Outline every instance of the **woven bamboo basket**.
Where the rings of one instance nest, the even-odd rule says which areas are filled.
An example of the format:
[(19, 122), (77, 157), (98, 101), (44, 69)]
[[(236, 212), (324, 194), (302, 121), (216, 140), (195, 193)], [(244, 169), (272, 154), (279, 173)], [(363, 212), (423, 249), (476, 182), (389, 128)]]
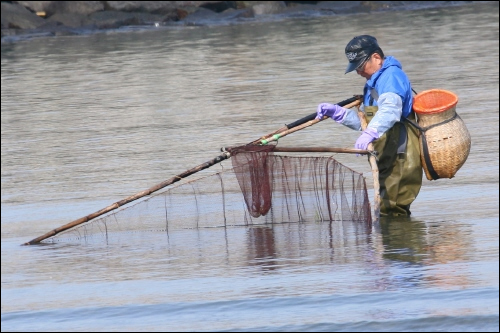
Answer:
[(435, 180), (441, 178), (452, 178), (462, 166), (465, 162), (469, 154), (471, 146), (471, 139), (470, 134), (463, 121), (456, 112), (456, 106), (458, 102), (458, 96), (449, 91), (437, 89), (432, 89), (417, 94), (414, 99), (413, 108), (417, 115), (418, 120), (418, 124), (421, 128), (420, 145), (422, 165), (428, 180)]

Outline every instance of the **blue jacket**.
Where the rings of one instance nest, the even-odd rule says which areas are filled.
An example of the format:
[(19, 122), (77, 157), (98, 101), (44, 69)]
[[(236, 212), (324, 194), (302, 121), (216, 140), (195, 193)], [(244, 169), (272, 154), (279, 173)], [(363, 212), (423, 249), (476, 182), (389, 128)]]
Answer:
[[(392, 56), (387, 56), (384, 61), (383, 65), (380, 70), (373, 74), (371, 78), (366, 83), (364, 89), (364, 105), (370, 105), (377, 106), (377, 100), (380, 95), (390, 92), (394, 93), (400, 96), (403, 104), (402, 115), (406, 119), (412, 110), (413, 98), (411, 86), (409, 79), (402, 69), (400, 62)], [(371, 91), (372, 87), (376, 90), (378, 94), (377, 98), (371, 96)]]

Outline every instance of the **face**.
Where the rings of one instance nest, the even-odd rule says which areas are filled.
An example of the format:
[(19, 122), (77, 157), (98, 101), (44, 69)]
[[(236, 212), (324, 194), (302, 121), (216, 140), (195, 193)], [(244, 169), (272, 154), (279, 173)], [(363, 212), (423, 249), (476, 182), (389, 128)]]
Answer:
[(377, 53), (373, 53), (365, 62), (365, 63), (360, 65), (356, 70), (357, 74), (369, 80), (373, 74), (379, 70), (382, 66), (383, 62), (383, 60), (379, 54)]

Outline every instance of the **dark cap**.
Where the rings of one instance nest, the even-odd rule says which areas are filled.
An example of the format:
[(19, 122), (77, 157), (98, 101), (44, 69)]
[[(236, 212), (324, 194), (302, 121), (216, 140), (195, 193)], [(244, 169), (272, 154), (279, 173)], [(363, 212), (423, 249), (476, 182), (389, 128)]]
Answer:
[(368, 35), (361, 35), (353, 38), (346, 46), (345, 51), (346, 56), (349, 61), (345, 74), (349, 73), (357, 68), (370, 56), (377, 51), (381, 50), (379, 46), (375, 37)]

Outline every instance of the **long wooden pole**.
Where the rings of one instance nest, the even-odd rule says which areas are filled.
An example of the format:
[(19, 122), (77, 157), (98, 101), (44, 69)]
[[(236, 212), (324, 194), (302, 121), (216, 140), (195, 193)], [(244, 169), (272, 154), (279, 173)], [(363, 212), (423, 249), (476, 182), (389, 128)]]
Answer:
[[(148, 195), (191, 175), (229, 158), (231, 156), (230, 152), (226, 151), (220, 155), (206, 162), (175, 176), (146, 190), (137, 193), (124, 199), (114, 203), (98, 211), (68, 223), (60, 227), (54, 229), (46, 233), (21, 245), (31, 245), (39, 243), (43, 240), (76, 226), (89, 221), (93, 219), (116, 209), (124, 205)], [(315, 114), (312, 114), (285, 126), (286, 132), (293, 128), (302, 126), (300, 129), (313, 125), (311, 124), (305, 124), (308, 126), (303, 126), (304, 122), (311, 118), (314, 118)], [(359, 105), (360, 96), (355, 96), (339, 103), (337, 103), (345, 105), (355, 100)], [(274, 133), (279, 133), (283, 132), (283, 128), (282, 128), (263, 137), (268, 137), (274, 135)], [(249, 143), (259, 142), (263, 139), (259, 139)], [(313, 123), (319, 122), (319, 120)]]
[(318, 152), (335, 153), (339, 153), (362, 154), (370, 154), (375, 152), (369, 150), (353, 149), (346, 148), (324, 147), (279, 147), (277, 146), (271, 151), (276, 152)]
[(171, 178), (148, 189), (135, 194), (106, 207), (98, 211), (73, 221), (55, 229), (30, 241), (23, 244), (24, 245), (30, 245), (39, 243), (45, 239), (76, 226), (89, 221), (95, 218), (118, 208), (119, 207), (155, 192), (182, 179), (222, 161), (230, 157), (230, 152), (225, 152), (213, 159), (197, 166)]
[[(374, 219), (378, 222), (380, 215), (380, 209), (381, 199), (380, 195), (379, 172), (376, 157), (371, 153), (369, 156), (369, 161), (371, 168), (373, 177), (374, 187)], [(358, 116), (360, 120), (362, 129), (365, 130), (368, 124), (365, 115), (362, 111), (358, 109)], [(368, 146), (368, 150), (373, 151), (374, 149), (373, 145), (371, 142)]]

